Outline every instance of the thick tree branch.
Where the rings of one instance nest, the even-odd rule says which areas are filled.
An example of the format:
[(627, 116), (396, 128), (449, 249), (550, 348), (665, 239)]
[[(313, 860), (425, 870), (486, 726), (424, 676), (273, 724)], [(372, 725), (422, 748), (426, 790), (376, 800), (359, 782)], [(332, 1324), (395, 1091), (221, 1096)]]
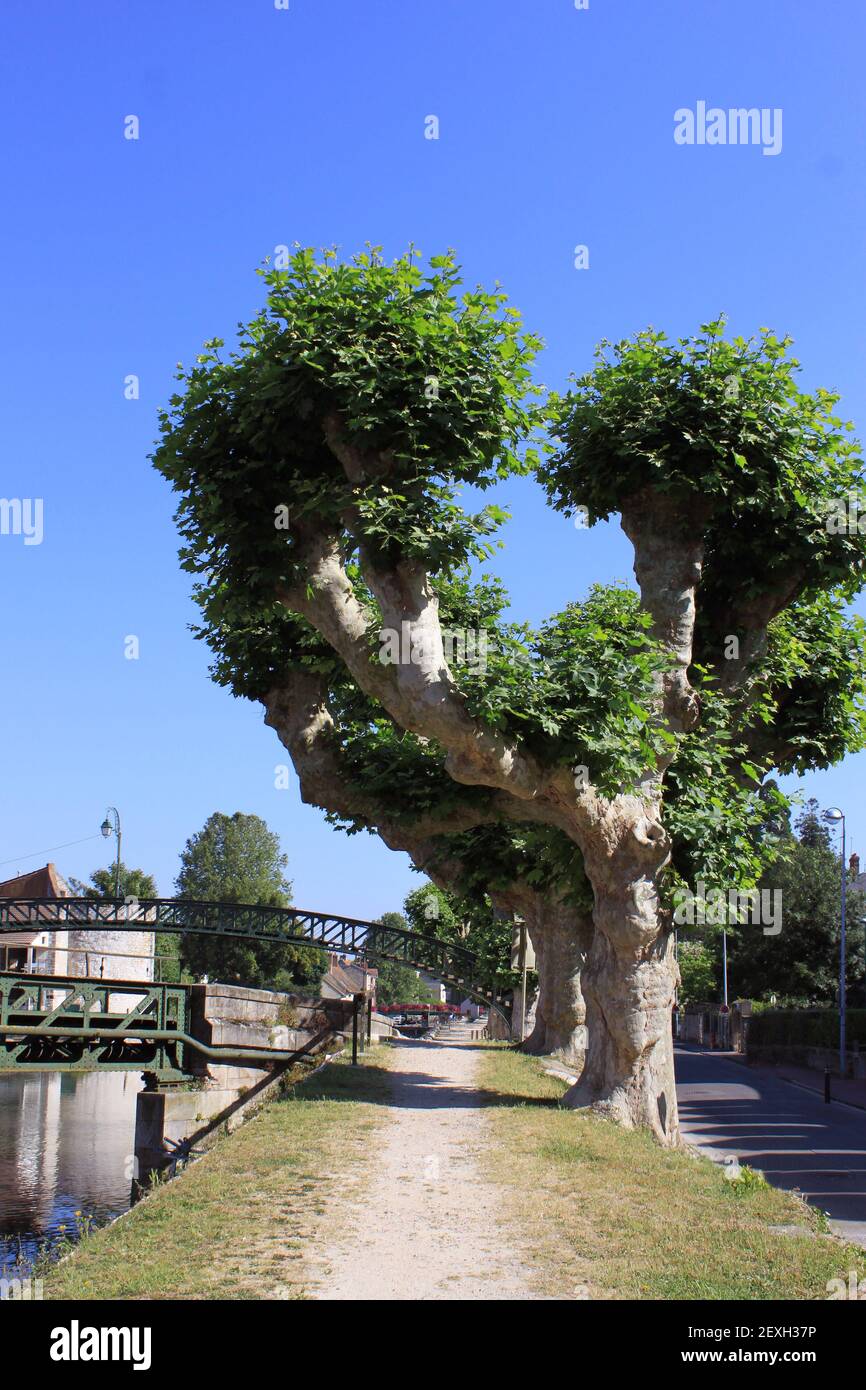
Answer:
[(393, 815), (393, 806), (388, 802), (351, 784), (346, 778), (335, 736), (335, 722), (328, 707), (325, 680), (313, 673), (296, 671), (288, 674), (265, 697), (265, 722), (274, 729), (291, 758), (299, 779), (302, 799), (336, 815), (365, 821), (385, 838), (411, 837), (414, 842), (440, 835), (457, 833), (482, 825), (495, 824), (508, 819), (510, 807), (494, 797), (485, 804), (457, 806), (446, 813), (419, 816), (406, 828), (401, 820)]
[(634, 546), (634, 567), (643, 606), (653, 619), (653, 633), (674, 660), (672, 669), (661, 674), (659, 680), (659, 709), (672, 733), (678, 733), (694, 728), (699, 712), (697, 697), (688, 680), (688, 669), (692, 662), (696, 609), (696, 592), (700, 579), (704, 548), (703, 529), (694, 505), (686, 508), (671, 495), (648, 488), (633, 498), (622, 510), (622, 527)]
[(437, 600), (426, 575), (402, 563), (391, 573), (372, 572), (364, 575), (382, 608), (382, 626), (409, 635), (409, 660), (389, 665), (370, 659), (376, 634), (346, 572), (337, 538), (332, 537), (307, 544), (305, 556), (305, 583), (278, 589), (277, 598), (288, 608), (306, 618), (344, 662), (360, 688), (381, 703), (401, 727), (420, 736), (436, 739), (446, 753), (448, 774), (467, 785), (486, 785), (525, 799), (537, 797), (542, 774), (535, 759), (493, 731), (479, 726), (466, 711), (465, 703), (446, 663)]

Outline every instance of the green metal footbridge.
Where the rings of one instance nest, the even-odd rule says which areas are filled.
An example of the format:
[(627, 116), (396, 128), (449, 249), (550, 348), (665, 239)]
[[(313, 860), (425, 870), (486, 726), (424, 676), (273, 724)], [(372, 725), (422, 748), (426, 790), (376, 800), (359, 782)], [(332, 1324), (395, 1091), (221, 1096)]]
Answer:
[[(297, 1055), (262, 1050), (210, 1048), (190, 1033), (190, 987), (154, 982), (88, 978), (7, 971), (0, 973), (0, 1070), (76, 1070), (103, 1069), (142, 1070), (164, 1082), (184, 1079), (191, 1071), (188, 1049), (194, 1049), (215, 1061), (240, 1058), (251, 1065), (284, 1062)], [(0, 899), (0, 944), (4, 935), (50, 931), (133, 931), (235, 937), (323, 949), (374, 961), (379, 957), (425, 971), (508, 1018), (509, 1002), (501, 988), (491, 989), (480, 979), (477, 956), (455, 943), (444, 942), (433, 936), (371, 922), (296, 908), (161, 899), (105, 900), (74, 898)]]

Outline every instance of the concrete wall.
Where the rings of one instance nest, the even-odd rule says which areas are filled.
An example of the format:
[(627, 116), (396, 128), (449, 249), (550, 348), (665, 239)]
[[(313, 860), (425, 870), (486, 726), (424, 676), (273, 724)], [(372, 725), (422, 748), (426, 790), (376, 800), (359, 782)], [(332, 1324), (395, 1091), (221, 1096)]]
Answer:
[(109, 979), (153, 981), (154, 975), (155, 934), (151, 932), (88, 929), (68, 932), (68, 974), (78, 977)]
[(151, 1173), (165, 1170), (171, 1163), (171, 1149), (187, 1140), (197, 1152), (206, 1150), (222, 1135), (233, 1132), (279, 1091), (282, 1076), (260, 1071), (256, 1083), (249, 1086), (228, 1085), (190, 1091), (170, 1090), (144, 1091), (138, 1094), (134, 1146), (135, 1168), (134, 1188), (146, 1189)]
[(399, 1033), (396, 1027), (388, 1017), (374, 1012), (371, 1021), (371, 1042), (377, 1043), (390, 1038), (398, 1037)]
[(495, 1040), (501, 1040), (506, 1041), (512, 1039), (512, 1032), (510, 1026), (497, 1010), (491, 1009), (488, 1017), (486, 1021), (486, 1030), (489, 1037)]
[[(215, 983), (192, 986), (190, 1031), (206, 1045), (269, 1048), (292, 1051), (304, 1046), (311, 1038), (331, 1021), (341, 1028), (346, 1012), (340, 1001), (327, 1001), (304, 996)], [(208, 1061), (203, 1054), (192, 1053), (193, 1069), (218, 1087), (252, 1085), (268, 1069), (260, 1067), (225, 1066)]]
[[(282, 1069), (266, 1066), (222, 1065), (191, 1049), (190, 1061), (199, 1078), (199, 1089), (170, 1088), (143, 1092), (138, 1097), (135, 1139), (135, 1150), (138, 1181), (144, 1185), (151, 1170), (165, 1168), (171, 1144), (190, 1139), (206, 1147), (220, 1133), (232, 1131), (279, 1088)], [(230, 1046), (297, 1051), (329, 1025), (340, 1047), (346, 1027), (351, 1035), (351, 1004), (217, 983), (192, 986), (189, 1031), (208, 1046)]]

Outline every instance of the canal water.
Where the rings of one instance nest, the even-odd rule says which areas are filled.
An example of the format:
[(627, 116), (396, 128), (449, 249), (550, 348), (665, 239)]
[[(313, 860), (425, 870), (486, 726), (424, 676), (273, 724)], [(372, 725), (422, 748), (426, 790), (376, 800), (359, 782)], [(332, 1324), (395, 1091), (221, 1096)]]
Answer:
[(130, 1207), (136, 1098), (142, 1084), (139, 1073), (105, 1072), (88, 1074), (35, 1073), (26, 1077), (0, 1076), (0, 1274), (23, 1257), (25, 1262), (45, 1247), (75, 1236), (78, 1220), (90, 1220), (102, 1225)]

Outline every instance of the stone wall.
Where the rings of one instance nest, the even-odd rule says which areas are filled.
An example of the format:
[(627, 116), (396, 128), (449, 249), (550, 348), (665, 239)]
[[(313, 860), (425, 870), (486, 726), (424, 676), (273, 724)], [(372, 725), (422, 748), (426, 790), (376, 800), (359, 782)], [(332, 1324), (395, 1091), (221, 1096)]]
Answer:
[[(191, 1140), (196, 1148), (209, 1146), (219, 1132), (230, 1132), (279, 1089), (281, 1068), (266, 1065), (244, 1066), (240, 1056), (235, 1066), (218, 1063), (191, 1048), (188, 1059), (198, 1076), (200, 1089), (186, 1090), (176, 1089), (143, 1091), (138, 1098), (135, 1141), (137, 1181), (146, 1184), (149, 1172), (166, 1166), (168, 1151), (175, 1144)], [(329, 1026), (338, 1051), (344, 1037), (352, 1038), (352, 1001), (330, 1000), (215, 983), (192, 986), (188, 1031), (208, 1046), (231, 1046), (296, 1051)]]
[(68, 932), (68, 974), (76, 977), (152, 981), (154, 977), (155, 934), (151, 932), (99, 929), (73, 930)]
[[(303, 996), (217, 983), (191, 986), (191, 1014), (189, 1031), (208, 1046), (234, 1046), (292, 1051), (299, 1049), (330, 1022), (339, 1032), (344, 1022), (344, 1011), (339, 1001), (326, 1001)], [(263, 1075), (263, 1067), (223, 1066), (207, 1059), (204, 1054), (192, 1052), (192, 1069), (220, 1088), (252, 1084)]]

